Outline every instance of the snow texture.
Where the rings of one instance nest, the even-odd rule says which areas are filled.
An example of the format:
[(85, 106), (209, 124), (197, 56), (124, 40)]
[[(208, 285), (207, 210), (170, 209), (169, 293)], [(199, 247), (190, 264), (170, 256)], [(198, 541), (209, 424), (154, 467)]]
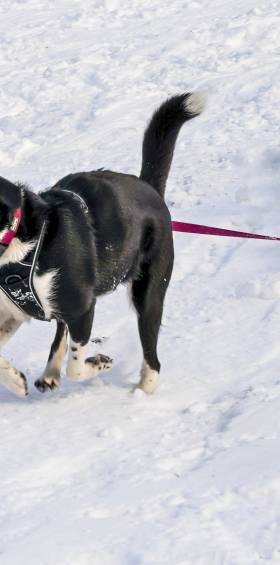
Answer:
[[(23, 401), (1, 388), (0, 532), (0, 565), (280, 565), (280, 248), (278, 242), (238, 240), (175, 233), (176, 260), (173, 278), (167, 296), (159, 348), (162, 365), (160, 389), (151, 397), (131, 390), (138, 379), (141, 357), (134, 312), (129, 307), (125, 287), (99, 301), (92, 337), (104, 338), (99, 344), (91, 343), (91, 354), (102, 352), (115, 359), (114, 370), (93, 382), (77, 384), (64, 380), (61, 390), (42, 396), (31, 384), (42, 373), (55, 326), (35, 321), (21, 328), (4, 352), (28, 378), (31, 395)], [(104, 167), (137, 174), (140, 170), (142, 134), (153, 109), (169, 95), (196, 89), (209, 93), (205, 114), (185, 125), (178, 140), (166, 195), (173, 219), (275, 235), (280, 234), (278, 195), (280, 167), (279, 130), (279, 90), (280, 9), (279, 0), (141, 0), (0, 0), (1, 89), (0, 100), (1, 176), (27, 182), (38, 192), (69, 172)]]

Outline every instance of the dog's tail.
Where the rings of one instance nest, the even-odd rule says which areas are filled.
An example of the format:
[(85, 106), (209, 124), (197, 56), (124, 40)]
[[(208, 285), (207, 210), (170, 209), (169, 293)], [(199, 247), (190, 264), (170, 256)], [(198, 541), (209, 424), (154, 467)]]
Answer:
[(140, 175), (140, 179), (145, 181), (154, 187), (161, 196), (164, 197), (165, 187), (172, 160), (175, 145), (180, 129), (185, 122), (197, 116), (203, 111), (205, 104), (205, 94), (198, 93), (186, 93), (181, 95), (177, 95), (164, 102), (155, 112), (145, 132), (143, 141), (142, 154), (142, 166)]

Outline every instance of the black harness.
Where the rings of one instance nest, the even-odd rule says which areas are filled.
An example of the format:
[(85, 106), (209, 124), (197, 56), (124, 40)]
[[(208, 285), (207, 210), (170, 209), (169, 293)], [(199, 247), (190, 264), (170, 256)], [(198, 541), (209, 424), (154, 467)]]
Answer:
[[(41, 231), (38, 242), (35, 249), (31, 251), (23, 262), (11, 263), (1, 266), (0, 271), (0, 288), (13, 303), (22, 311), (30, 317), (43, 321), (51, 321), (46, 318), (41, 303), (34, 287), (33, 279), (39, 255), (43, 242), (46, 229), (46, 224), (44, 221)], [(88, 215), (88, 207), (82, 197), (78, 194), (66, 189), (61, 189), (65, 192), (69, 193), (76, 201), (80, 206), (84, 213)]]
[(33, 279), (40, 251), (42, 246), (46, 229), (46, 225), (44, 221), (37, 244), (35, 249), (28, 254), (24, 262), (11, 263), (1, 266), (0, 271), (0, 288), (13, 303), (22, 311), (29, 316), (44, 321), (50, 321), (46, 317), (41, 303), (34, 287), (34, 283)]

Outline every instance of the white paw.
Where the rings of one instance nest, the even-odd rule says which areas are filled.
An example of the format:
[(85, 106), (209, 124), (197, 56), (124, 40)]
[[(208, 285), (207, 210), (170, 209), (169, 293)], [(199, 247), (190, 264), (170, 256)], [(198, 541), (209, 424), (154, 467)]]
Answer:
[(3, 382), (2, 380), (2, 384), (9, 390), (14, 393), (18, 396), (22, 398), (26, 397), (28, 394), (28, 390), (27, 383), (26, 379), (24, 375), (18, 371), (14, 369), (12, 375)]
[(36, 380), (34, 384), (39, 391), (43, 393), (44, 392), (58, 388), (59, 388), (60, 384), (60, 380), (59, 377), (49, 376), (45, 376), (41, 378)]
[(92, 377), (98, 374), (99, 372), (103, 371), (108, 371), (112, 368), (113, 362), (113, 360), (107, 356), (101, 354), (96, 355), (98, 356), (87, 358), (85, 362), (87, 367), (87, 374), (91, 373)]
[(157, 371), (150, 369), (147, 364), (142, 370), (141, 373), (141, 379), (139, 383), (138, 388), (142, 390), (147, 394), (151, 394), (158, 388), (160, 383), (159, 378), (159, 374)]

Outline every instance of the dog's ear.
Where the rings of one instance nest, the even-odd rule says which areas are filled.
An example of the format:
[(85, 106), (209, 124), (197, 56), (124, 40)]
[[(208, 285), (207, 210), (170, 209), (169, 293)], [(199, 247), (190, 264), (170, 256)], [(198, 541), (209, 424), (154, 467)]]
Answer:
[(4, 178), (0, 176), (0, 202), (13, 209), (19, 208), (21, 205), (21, 191), (20, 187), (12, 183)]

